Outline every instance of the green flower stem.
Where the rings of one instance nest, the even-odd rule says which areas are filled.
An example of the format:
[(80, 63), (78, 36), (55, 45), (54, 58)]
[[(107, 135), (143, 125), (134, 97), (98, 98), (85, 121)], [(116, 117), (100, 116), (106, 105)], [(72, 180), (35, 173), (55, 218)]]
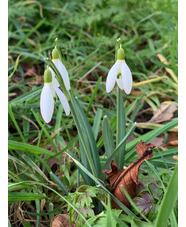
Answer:
[[(116, 134), (116, 143), (117, 147), (118, 145), (124, 137), (126, 134), (126, 130), (125, 126), (126, 124), (125, 113), (123, 103), (122, 95), (121, 91), (119, 87), (117, 87), (117, 117)], [(126, 143), (124, 141), (124, 143), (120, 148), (117, 154), (116, 160), (117, 160), (118, 167), (122, 169), (124, 164), (125, 146)], [(116, 43), (115, 54), (115, 61), (117, 61), (117, 57), (118, 49), (121, 48), (121, 39), (119, 38)]]
[[(125, 125), (126, 125), (125, 113), (123, 103), (122, 95), (121, 91), (119, 87), (117, 87), (117, 117), (116, 134), (116, 143), (117, 147), (118, 145), (124, 137), (126, 133), (126, 129)], [(125, 155), (125, 142), (120, 148), (118, 153), (117, 156), (117, 163), (121, 169), (123, 168)]]
[(53, 62), (52, 61), (51, 59), (47, 58), (45, 58), (46, 63), (51, 67), (54, 72), (61, 87), (68, 101), (70, 101), (71, 98), (70, 97), (69, 93), (66, 88), (60, 73)]

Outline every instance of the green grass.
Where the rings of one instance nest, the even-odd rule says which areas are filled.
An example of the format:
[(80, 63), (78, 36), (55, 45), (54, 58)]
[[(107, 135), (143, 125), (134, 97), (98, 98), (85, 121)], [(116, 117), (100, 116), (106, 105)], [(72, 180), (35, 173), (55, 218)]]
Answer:
[[(178, 35), (177, 0), (139, 1), (135, 0), (63, 1), (58, 0), (54, 1), (44, 0), (36, 2), (9, 0), (9, 24), (8, 28), (9, 52), (8, 56), (9, 64), (9, 104), (8, 108), (9, 116), (8, 126), (9, 130), (9, 220), (12, 226), (35, 224), (39, 226), (49, 226), (53, 217), (58, 214), (63, 213), (67, 206), (78, 213), (78, 207), (72, 202), (67, 200), (67, 193), (77, 193), (76, 189), (81, 185), (86, 184), (95, 188), (100, 185), (106, 189), (107, 184), (104, 177), (101, 173), (102, 169), (109, 166), (110, 161), (114, 156), (121, 161), (120, 165), (128, 165), (136, 159), (135, 146), (141, 139), (148, 143), (160, 135), (164, 135), (164, 147), (155, 149), (153, 159), (142, 165), (141, 169), (157, 182), (159, 197), (154, 199), (154, 215), (157, 215), (157, 219), (150, 213), (145, 216), (150, 222), (144, 221), (133, 205), (127, 216), (112, 210), (109, 204), (99, 198), (97, 203), (92, 195), (95, 217), (80, 216), (80, 223), (83, 219), (86, 226), (106, 225), (111, 222), (113, 226), (149, 226), (152, 222), (156, 226), (163, 221), (167, 227), (177, 226), (177, 181), (176, 174), (177, 164), (172, 157), (178, 153), (177, 147), (169, 147), (165, 146), (171, 130), (176, 130), (177, 122), (177, 111), (169, 122), (162, 122), (161, 125), (146, 123), (153, 115), (153, 111), (158, 109), (163, 101), (177, 105), (178, 101), (177, 79), (178, 69), (178, 54), (177, 47)], [(67, 118), (59, 101), (56, 102), (54, 114), (51, 123), (45, 124), (41, 117), (39, 104), (41, 90), (43, 86), (43, 74), (46, 64), (44, 58), (50, 57), (57, 36), (58, 45), (62, 53), (64, 63), (69, 73), (73, 97), (71, 107), (71, 115)], [(110, 94), (106, 94), (105, 83), (107, 74), (114, 62), (116, 40), (120, 37), (125, 52), (126, 61), (132, 72), (134, 84), (132, 93), (128, 96), (122, 93), (123, 101), (118, 97), (116, 86)], [(125, 110), (126, 132), (120, 126), (125, 122), (117, 122), (117, 103)], [(119, 149), (126, 150), (121, 159), (118, 154)], [(35, 70), (33, 75), (24, 74), (31, 68)], [(21, 207), (21, 212), (15, 216), (17, 206)], [(162, 55), (168, 63), (159, 60)], [(133, 139), (126, 143), (129, 136)], [(170, 204), (170, 197), (175, 199)], [(98, 177), (104, 181), (99, 183)], [(167, 204), (170, 209), (165, 211)]]

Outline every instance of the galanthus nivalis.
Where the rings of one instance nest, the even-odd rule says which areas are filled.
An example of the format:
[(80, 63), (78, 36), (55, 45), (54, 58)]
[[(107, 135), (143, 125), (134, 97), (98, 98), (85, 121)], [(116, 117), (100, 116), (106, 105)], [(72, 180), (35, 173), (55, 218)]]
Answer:
[(55, 47), (52, 52), (52, 60), (54, 64), (58, 70), (61, 75), (64, 82), (64, 84), (66, 88), (66, 90), (70, 90), (70, 82), (68, 73), (65, 67), (61, 61), (59, 57), (59, 53), (57, 47)]
[(132, 76), (131, 72), (124, 59), (125, 56), (123, 48), (122, 49), (120, 44), (120, 47), (117, 52), (117, 60), (110, 70), (107, 77), (106, 82), (106, 90), (108, 94), (114, 87), (116, 81), (120, 89), (125, 91), (126, 94), (128, 94), (131, 92), (132, 86)]
[(71, 114), (70, 113), (70, 107), (66, 97), (62, 91), (58, 88), (59, 86), (59, 84), (55, 78), (52, 75), (51, 69), (47, 68), (44, 73), (44, 86), (41, 93), (40, 100), (40, 106), (41, 114), (45, 122), (48, 123), (51, 121), (54, 110), (54, 97), (56, 97), (56, 93), (63, 107), (66, 114), (67, 115)]

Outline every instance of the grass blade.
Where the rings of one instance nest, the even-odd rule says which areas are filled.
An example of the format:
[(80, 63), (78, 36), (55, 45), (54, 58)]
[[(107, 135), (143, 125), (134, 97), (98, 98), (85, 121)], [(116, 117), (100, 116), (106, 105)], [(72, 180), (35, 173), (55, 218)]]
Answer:
[(125, 111), (126, 117), (130, 114), (134, 107), (135, 106), (141, 101), (142, 97), (142, 96), (138, 98), (132, 102), (129, 106), (125, 108)]
[(10, 80), (14, 74), (18, 66), (19, 60), (19, 59), (21, 55), (19, 55), (16, 60), (15, 65), (13, 71), (8, 77), (8, 81), (10, 81)]
[[(39, 214), (40, 214), (40, 200), (35, 200), (36, 209), (36, 213)], [(38, 215), (35, 217), (37, 218), (36, 227), (39, 227), (40, 225), (40, 216)], [(38, 191), (36, 185), (33, 189), (34, 193), (38, 194)]]
[(24, 185), (24, 183), (20, 185), (14, 184), (16, 183), (10, 183), (9, 181), (8, 186), (8, 191), (10, 192), (19, 190), (31, 188), (33, 186), (25, 183)]
[(26, 152), (30, 152), (36, 154), (44, 154), (49, 156), (53, 156), (53, 152), (50, 151), (42, 148), (40, 147), (39, 147), (25, 143), (22, 143), (17, 141), (9, 140), (8, 143), (8, 149), (13, 150), (20, 150)]
[(42, 123), (39, 118), (37, 113), (35, 113), (32, 109), (32, 112), (35, 118), (42, 129), (46, 136), (53, 146), (57, 154), (59, 152), (57, 147), (55, 143), (53, 141), (49, 133), (45, 127), (45, 124), (42, 124)]
[(39, 194), (31, 193), (15, 192), (9, 192), (8, 195), (8, 202), (13, 202), (26, 201), (41, 200), (39, 199), (47, 198), (47, 196), (43, 193)]
[(112, 219), (113, 221), (111, 206), (110, 196), (108, 194), (108, 200), (106, 214), (106, 223), (105, 227), (112, 227), (113, 226), (113, 222)]
[(18, 47), (18, 45), (19, 47), (21, 43), (26, 39), (33, 33), (44, 23), (45, 19), (42, 20), (34, 27), (20, 40), (17, 44), (15, 44), (14, 48)]
[[(92, 185), (92, 179), (87, 176), (88, 175), (84, 173), (81, 168), (77, 165), (76, 164), (75, 162), (76, 167), (77, 167), (79, 171), (82, 176), (82, 178), (83, 178), (85, 183), (88, 185)], [(74, 153), (69, 151), (69, 153), (68, 151), (69, 155), (79, 162), (80, 162), (76, 156), (75, 157)]]
[(52, 172), (50, 172), (50, 175), (52, 179), (53, 179), (55, 183), (59, 185), (65, 193), (67, 196), (68, 194), (68, 192), (66, 188), (59, 178)]
[(10, 222), (9, 217), (8, 219), (8, 227), (12, 227), (11, 223)]
[(8, 103), (8, 112), (12, 120), (12, 121), (14, 124), (20, 136), (23, 141), (23, 142), (27, 142), (26, 141), (19, 127), (19, 125), (18, 125), (13, 113), (10, 103)]
[(156, 221), (155, 222), (155, 227), (160, 227), (158, 226), (166, 227), (167, 225), (168, 218), (170, 217), (171, 213), (174, 208), (174, 206), (178, 196), (178, 163), (175, 168), (169, 184), (159, 208), (159, 212), (158, 212)]
[(103, 77), (99, 77), (99, 78), (96, 85), (94, 89), (94, 91), (89, 102), (89, 104), (87, 108), (86, 115), (88, 114), (94, 99), (96, 94), (97, 94), (97, 91), (101, 82), (102, 78)]
[[(29, 166), (34, 170), (44, 179), (46, 180), (44, 181), (48, 181), (48, 179), (46, 175), (44, 173), (32, 159), (31, 161), (31, 158), (24, 154), (23, 153), (22, 157), (28, 165)], [(41, 181), (43, 181), (42, 178)]]

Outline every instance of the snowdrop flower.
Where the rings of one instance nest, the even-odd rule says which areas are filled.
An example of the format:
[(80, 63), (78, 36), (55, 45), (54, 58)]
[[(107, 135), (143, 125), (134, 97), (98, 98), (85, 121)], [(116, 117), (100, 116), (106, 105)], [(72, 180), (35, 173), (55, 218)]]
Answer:
[(57, 47), (55, 47), (52, 52), (52, 60), (58, 70), (61, 75), (64, 82), (65, 86), (67, 90), (70, 90), (70, 82), (68, 73), (65, 67), (59, 58), (59, 53)]
[(54, 110), (54, 97), (56, 97), (56, 93), (63, 107), (66, 114), (67, 115), (71, 114), (70, 113), (70, 107), (66, 97), (62, 91), (58, 88), (59, 83), (57, 81), (53, 82), (53, 78), (51, 70), (48, 68), (47, 68), (44, 73), (44, 86), (41, 93), (40, 100), (40, 106), (41, 114), (45, 122), (48, 123), (51, 121)]
[(131, 72), (124, 59), (125, 56), (123, 48), (122, 49), (120, 44), (120, 47), (117, 52), (117, 60), (110, 70), (107, 77), (106, 82), (106, 90), (108, 94), (114, 87), (116, 81), (120, 89), (125, 91), (126, 94), (128, 94), (131, 92), (132, 86), (132, 76)]

